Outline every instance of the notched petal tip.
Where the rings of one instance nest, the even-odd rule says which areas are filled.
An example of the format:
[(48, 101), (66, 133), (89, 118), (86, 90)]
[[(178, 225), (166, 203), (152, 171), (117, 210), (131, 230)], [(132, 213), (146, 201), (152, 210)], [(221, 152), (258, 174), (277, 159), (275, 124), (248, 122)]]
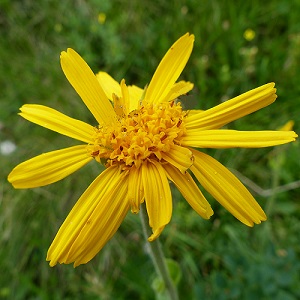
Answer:
[(135, 207), (131, 206), (131, 212), (134, 214), (138, 214), (140, 210), (139, 207)]
[(60, 60), (64, 59), (67, 55), (68, 57), (68, 53), (70, 49), (71, 48), (66, 48), (68, 49), (66, 51), (62, 51), (60, 54)]
[(55, 267), (57, 263), (57, 262), (52, 261), (52, 260), (47, 258), (46, 261), (49, 261), (49, 266), (51, 267)]
[(249, 227), (254, 227), (254, 225), (258, 225), (262, 223), (262, 222), (267, 220), (267, 217), (264, 212), (265, 211), (259, 212), (259, 217), (254, 219), (255, 218), (249, 219), (239, 219), (243, 224), (248, 226)]
[(212, 218), (211, 217), (214, 213), (214, 212), (211, 207), (210, 205), (206, 207), (206, 212), (204, 214), (203, 218), (208, 220), (208, 219)]
[(298, 134), (296, 132), (292, 131), (291, 130), (292, 134), (291, 136), (293, 139), (294, 142), (298, 137)]
[(58, 262), (53, 255), (53, 254), (52, 250), (51, 253), (49, 248), (47, 253), (46, 260), (48, 263), (49, 261), (49, 265), (50, 267), (54, 267), (56, 266)]
[(75, 50), (69, 47), (67, 49), (61, 52), (61, 56), (64, 55), (72, 54), (77, 53)]
[(66, 50), (62, 51), (61, 50), (60, 56), (60, 60), (62, 64), (62, 61), (70, 59), (75, 58), (81, 57), (75, 50), (71, 48), (67, 48)]
[(195, 40), (195, 38), (194, 34), (190, 34), (188, 31), (186, 34), (181, 37), (184, 38), (182, 37), (186, 38), (187, 37), (193, 41)]

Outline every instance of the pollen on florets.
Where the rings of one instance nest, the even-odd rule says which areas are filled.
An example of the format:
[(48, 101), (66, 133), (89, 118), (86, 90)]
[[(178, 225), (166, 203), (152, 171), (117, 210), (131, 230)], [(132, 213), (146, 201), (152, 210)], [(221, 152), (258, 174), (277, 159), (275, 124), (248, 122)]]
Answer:
[(123, 170), (127, 169), (134, 165), (138, 168), (145, 160), (150, 159), (161, 161), (162, 157), (162, 152), (169, 152), (172, 146), (176, 144), (180, 144), (180, 140), (185, 132), (185, 128), (184, 119), (186, 114), (182, 109), (181, 104), (173, 101), (159, 104), (144, 104), (138, 109), (131, 112), (126, 116), (120, 117), (115, 124), (109, 127), (101, 127), (95, 128), (95, 140), (94, 144), (88, 146), (88, 150), (95, 159), (99, 162), (103, 162), (108, 166), (119, 164)]

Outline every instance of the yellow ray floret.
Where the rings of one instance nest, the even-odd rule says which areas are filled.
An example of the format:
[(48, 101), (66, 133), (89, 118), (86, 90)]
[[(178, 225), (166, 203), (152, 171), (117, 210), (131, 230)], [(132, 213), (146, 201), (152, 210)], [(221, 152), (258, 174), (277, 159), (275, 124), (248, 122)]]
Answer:
[(170, 221), (172, 213), (172, 200), (171, 193), (169, 185), (166, 174), (161, 164), (154, 162), (145, 162), (142, 166), (142, 180), (144, 189), (145, 199), (147, 211), (149, 218), (149, 224), (152, 229), (153, 233), (147, 240), (152, 241), (159, 236), (163, 229)]
[(296, 140), (297, 134), (292, 131), (247, 131), (225, 130), (199, 130), (193, 129), (187, 131), (186, 135), (181, 139), (181, 145), (204, 148), (231, 148), (235, 147), (250, 148), (256, 148), (272, 146), (279, 145), (291, 142)]
[(266, 220), (266, 215), (254, 198), (239, 180), (226, 168), (220, 163), (208, 155), (192, 149), (192, 151), (195, 157), (195, 162), (191, 169), (197, 179), (204, 188), (222, 205), (232, 214), (243, 223), (249, 226), (253, 226), (254, 223), (258, 224), (262, 221)]
[(182, 81), (175, 83), (169, 92), (165, 97), (166, 101), (171, 101), (176, 99), (182, 95), (184, 95), (186, 94), (193, 89), (194, 86), (195, 85), (190, 82)]
[(145, 95), (145, 102), (150, 103), (160, 103), (166, 101), (166, 97), (169, 93), (171, 89), (183, 70), (190, 56), (193, 47), (194, 39), (194, 35), (190, 35), (187, 33), (175, 42), (173, 45), (168, 51), (160, 63), (155, 72), (150, 82)]
[(70, 48), (65, 52), (61, 52), (61, 65), (64, 73), (70, 83), (79, 95), (85, 104), (89, 109), (99, 123), (100, 124), (111, 124), (115, 122), (115, 114), (113, 109), (110, 103), (97, 79), (95, 75), (85, 61), (81, 57), (77, 52)]
[(254, 89), (253, 89), (234, 98), (216, 106), (205, 111), (203, 111), (197, 114), (194, 113), (187, 116), (186, 121), (186, 125), (188, 129), (196, 128), (201, 130), (216, 129), (220, 128), (225, 125), (231, 122), (258, 110), (274, 102), (277, 97), (274, 83), (269, 83)]
[(24, 105), (20, 108), (21, 112), (20, 115), (24, 118), (36, 124), (64, 135), (78, 140), (83, 142), (90, 143), (94, 142), (93, 136), (95, 133), (95, 128), (87, 123), (69, 117), (51, 108), (45, 106), (39, 105), (28, 105)]
[(24, 188), (31, 188), (43, 186), (56, 182), (66, 177), (79, 169), (92, 160), (93, 158), (87, 154), (86, 145), (79, 145), (42, 154), (24, 162), (15, 167), (8, 176), (8, 181), (12, 183), (14, 187), (19, 189)]
[(126, 173), (120, 173), (117, 167), (113, 167), (106, 170), (99, 175), (80, 198), (77, 202), (60, 228), (48, 251), (47, 259), (53, 267), (57, 262), (62, 263), (69, 263), (74, 262), (74, 266), (85, 263), (94, 257), (113, 235), (120, 225), (129, 209), (129, 203), (126, 199), (127, 187)]
[(144, 190), (142, 181), (141, 168), (136, 168), (134, 165), (130, 170), (129, 174), (128, 175), (128, 198), (130, 202), (131, 206), (131, 209), (132, 213), (138, 213), (140, 209), (140, 205), (144, 200)]
[(191, 206), (199, 215), (205, 219), (209, 219), (213, 215), (213, 211), (210, 205), (207, 201), (202, 193), (194, 181), (191, 175), (187, 172), (183, 174), (175, 167), (169, 164), (164, 164), (164, 168), (167, 173), (168, 178), (173, 182), (187, 201)]
[(107, 98), (111, 101), (113, 101), (112, 95), (114, 94), (118, 96), (119, 97), (121, 97), (121, 89), (120, 84), (107, 73), (105, 72), (100, 72), (96, 74), (96, 77), (104, 91)]

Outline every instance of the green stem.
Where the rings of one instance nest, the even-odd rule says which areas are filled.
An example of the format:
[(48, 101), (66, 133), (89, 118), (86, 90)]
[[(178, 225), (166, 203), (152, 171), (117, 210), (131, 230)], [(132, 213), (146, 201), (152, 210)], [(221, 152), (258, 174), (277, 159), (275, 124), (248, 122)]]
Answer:
[[(271, 217), (273, 210), (274, 204), (277, 196), (275, 192), (276, 188), (279, 186), (280, 176), (280, 169), (282, 164), (281, 161), (281, 153), (276, 153), (275, 151), (276, 155), (273, 159), (272, 170), (272, 184), (271, 189), (273, 192), (269, 198), (265, 208), (265, 212), (268, 217)], [(268, 239), (264, 238), (262, 240), (261, 246), (263, 250), (266, 246), (266, 243), (272, 241), (272, 223), (270, 222), (265, 222), (264, 225), (264, 230), (262, 231), (264, 235), (268, 237)]]
[(274, 165), (272, 169), (272, 190), (273, 192), (267, 203), (265, 210), (267, 215), (270, 216), (272, 212), (273, 208), (276, 198), (276, 193), (274, 192), (279, 185), (280, 177), (280, 167), (281, 169), (280, 157), (276, 157), (274, 160), (276, 159), (276, 161), (274, 161)]
[[(151, 258), (158, 276), (160, 276), (164, 282), (166, 289), (168, 292), (171, 300), (179, 300), (178, 296), (177, 289), (173, 282), (171, 278), (166, 264), (164, 255), (158, 237), (157, 239), (149, 243), (148, 244), (150, 251), (150, 256)], [(148, 217), (145, 205), (145, 203), (143, 203), (140, 210), (140, 214), (143, 230), (146, 240), (152, 233), (151, 229), (148, 224)]]

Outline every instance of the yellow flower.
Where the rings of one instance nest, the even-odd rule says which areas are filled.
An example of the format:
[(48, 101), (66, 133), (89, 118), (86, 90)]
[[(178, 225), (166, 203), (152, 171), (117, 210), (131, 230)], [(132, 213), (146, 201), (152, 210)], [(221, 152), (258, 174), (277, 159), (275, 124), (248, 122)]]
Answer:
[(106, 14), (104, 13), (99, 13), (98, 16), (98, 21), (101, 25), (105, 23), (106, 19)]
[(251, 41), (255, 38), (256, 34), (254, 30), (252, 29), (246, 29), (244, 32), (243, 37), (244, 35), (244, 37), (247, 41)]
[(172, 213), (172, 198), (168, 180), (173, 182), (194, 210), (205, 219), (209, 219), (214, 212), (193, 179), (191, 172), (209, 193), (238, 219), (249, 227), (266, 219), (265, 213), (249, 192), (235, 176), (220, 163), (208, 155), (193, 148), (265, 147), (287, 143), (295, 140), (297, 136), (293, 131), (265, 131), (249, 132), (219, 129), (230, 122), (249, 114), (270, 104), (276, 99), (274, 84), (270, 83), (250, 91), (205, 111), (184, 111), (180, 103), (175, 99), (193, 89), (193, 83), (181, 81), (176, 83), (188, 60), (192, 50), (194, 41), (194, 35), (185, 34), (173, 44), (160, 63), (147, 88), (143, 90), (135, 86), (126, 86), (124, 79), (119, 84), (107, 74), (102, 72), (95, 75), (83, 59), (74, 50), (69, 49), (61, 54), (61, 66), (67, 78), (96, 119), (99, 125), (95, 127), (86, 123), (67, 116), (51, 108), (40, 105), (26, 105), (22, 106), (20, 115), (29, 121), (80, 141), (80, 145), (43, 154), (20, 164), (11, 172), (8, 178), (15, 188), (32, 188), (49, 184), (64, 178), (92, 160), (105, 164), (106, 169), (96, 178), (79, 199), (62, 225), (49, 249), (47, 257), (51, 265), (74, 262), (74, 266), (88, 262), (95, 256), (115, 233), (130, 208), (133, 213), (138, 213), (140, 204), (145, 201), (150, 224), (153, 234), (149, 237), (149, 241), (155, 240), (170, 221)]

